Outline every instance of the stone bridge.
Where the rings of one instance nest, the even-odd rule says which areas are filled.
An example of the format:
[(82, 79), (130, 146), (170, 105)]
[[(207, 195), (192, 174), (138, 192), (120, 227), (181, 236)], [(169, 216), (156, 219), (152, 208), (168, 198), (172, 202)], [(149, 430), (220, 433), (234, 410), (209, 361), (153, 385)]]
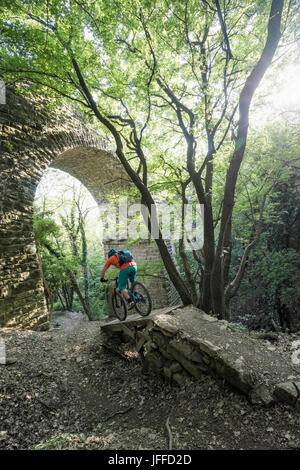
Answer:
[[(33, 230), (33, 205), (36, 189), (45, 170), (50, 166), (63, 170), (80, 180), (100, 205), (109, 194), (118, 194), (132, 185), (119, 161), (113, 152), (108, 140), (102, 136), (98, 130), (83, 122), (82, 117), (73, 108), (53, 109), (50, 102), (47, 98), (36, 97), (28, 98), (7, 90), (6, 105), (0, 104), (0, 127), (1, 131), (0, 152), (0, 326), (19, 327), (34, 329), (47, 329), (49, 324), (41, 275), (37, 258)], [(168, 280), (162, 283), (160, 279), (152, 279), (148, 283), (150, 290), (156, 290), (155, 307), (161, 307), (176, 299), (176, 293)], [(131, 249), (138, 263), (142, 261), (160, 261), (156, 245), (146, 241)], [(116, 240), (105, 243), (105, 252), (112, 246), (118, 248), (123, 242)]]

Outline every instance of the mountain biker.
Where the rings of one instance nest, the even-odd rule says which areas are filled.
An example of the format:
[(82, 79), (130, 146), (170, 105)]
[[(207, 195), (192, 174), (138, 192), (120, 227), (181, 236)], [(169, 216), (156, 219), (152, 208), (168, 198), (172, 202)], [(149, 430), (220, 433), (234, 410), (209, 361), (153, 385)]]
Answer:
[(120, 270), (118, 278), (118, 289), (129, 304), (130, 304), (132, 300), (127, 290), (127, 284), (128, 278), (132, 284), (136, 279), (137, 267), (136, 263), (133, 259), (130, 261), (126, 261), (120, 266), (119, 262), (118, 253), (116, 250), (112, 249), (108, 253), (108, 259), (105, 264), (100, 274), (100, 282), (105, 282), (104, 276), (107, 269), (112, 265), (116, 266)]

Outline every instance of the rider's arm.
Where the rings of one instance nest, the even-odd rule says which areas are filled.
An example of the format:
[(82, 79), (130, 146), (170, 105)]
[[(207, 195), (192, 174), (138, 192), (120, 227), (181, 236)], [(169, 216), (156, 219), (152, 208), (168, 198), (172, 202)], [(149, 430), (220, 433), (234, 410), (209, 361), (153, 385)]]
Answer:
[[(104, 277), (106, 270), (112, 265), (110, 264), (115, 264), (115, 262), (117, 262), (117, 258), (114, 255), (109, 258), (108, 259), (104, 265), (104, 266), (100, 274), (100, 279), (101, 281)], [(116, 258), (116, 260), (114, 259)]]
[(103, 279), (105, 275), (106, 269), (108, 269), (104, 267), (106, 266), (104, 266), (100, 274), (100, 279)]

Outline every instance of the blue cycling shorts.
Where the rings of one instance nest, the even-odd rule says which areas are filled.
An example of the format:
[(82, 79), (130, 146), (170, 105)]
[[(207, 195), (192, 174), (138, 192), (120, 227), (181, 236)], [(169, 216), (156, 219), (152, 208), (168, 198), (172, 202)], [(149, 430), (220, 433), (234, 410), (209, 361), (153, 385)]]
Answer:
[(128, 278), (132, 284), (134, 282), (136, 281), (136, 277), (137, 269), (135, 265), (131, 265), (124, 269), (119, 272), (118, 281), (118, 289), (121, 291), (127, 288), (127, 284)]

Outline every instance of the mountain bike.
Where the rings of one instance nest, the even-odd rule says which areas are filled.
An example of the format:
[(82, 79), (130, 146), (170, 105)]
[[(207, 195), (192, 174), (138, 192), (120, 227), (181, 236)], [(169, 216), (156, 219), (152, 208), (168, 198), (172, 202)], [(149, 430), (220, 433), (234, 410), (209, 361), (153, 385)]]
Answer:
[(129, 286), (129, 282), (127, 282), (127, 289), (132, 301), (132, 303), (128, 306), (126, 301), (122, 295), (118, 290), (118, 277), (113, 279), (105, 280), (106, 283), (112, 280), (115, 281), (115, 286), (112, 295), (112, 304), (114, 312), (116, 316), (120, 321), (124, 321), (126, 319), (128, 311), (135, 308), (141, 316), (145, 316), (149, 315), (152, 309), (152, 302), (150, 294), (147, 288), (141, 282), (137, 281)]

